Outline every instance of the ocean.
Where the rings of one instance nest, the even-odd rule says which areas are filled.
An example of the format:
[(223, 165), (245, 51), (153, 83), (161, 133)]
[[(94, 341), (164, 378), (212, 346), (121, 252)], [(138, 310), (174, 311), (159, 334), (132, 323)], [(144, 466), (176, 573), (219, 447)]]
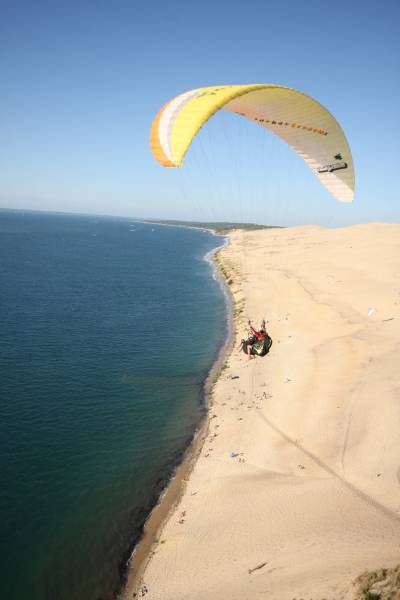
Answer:
[(203, 383), (227, 334), (227, 313), (224, 295), (206, 256), (224, 240), (202, 230), (139, 223), (126, 219), (10, 211), (0, 211), (0, 308), (1, 330), (0, 361), (0, 482), (0, 556), (2, 597), (14, 600), (112, 600), (118, 594), (128, 559), (146, 518), (205, 413)]

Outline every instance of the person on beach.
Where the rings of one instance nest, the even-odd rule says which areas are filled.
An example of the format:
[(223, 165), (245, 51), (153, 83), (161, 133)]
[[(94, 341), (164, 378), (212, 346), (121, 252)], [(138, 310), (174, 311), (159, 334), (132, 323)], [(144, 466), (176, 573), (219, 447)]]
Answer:
[(250, 320), (247, 322), (250, 328), (251, 334), (247, 340), (242, 339), (239, 348), (246, 353), (249, 361), (256, 356), (254, 355), (263, 356), (267, 354), (272, 344), (272, 340), (266, 330), (265, 323), (265, 319), (263, 319), (261, 323), (260, 328), (258, 331), (253, 327)]

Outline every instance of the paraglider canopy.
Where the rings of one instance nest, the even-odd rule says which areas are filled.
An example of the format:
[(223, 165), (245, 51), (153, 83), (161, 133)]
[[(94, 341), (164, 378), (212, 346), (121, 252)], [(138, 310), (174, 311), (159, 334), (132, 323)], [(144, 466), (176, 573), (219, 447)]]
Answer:
[(224, 109), (256, 122), (276, 135), (290, 145), (305, 162), (323, 184), (337, 200), (351, 202), (354, 194), (354, 168), (349, 146), (342, 129), (334, 117), (317, 101), (294, 89), (272, 84), (254, 84), (252, 85), (229, 85), (198, 88), (179, 95), (168, 102), (158, 113), (152, 124), (150, 145), (155, 159), (162, 165), (168, 167), (179, 167), (193, 139), (207, 120), (219, 110)]

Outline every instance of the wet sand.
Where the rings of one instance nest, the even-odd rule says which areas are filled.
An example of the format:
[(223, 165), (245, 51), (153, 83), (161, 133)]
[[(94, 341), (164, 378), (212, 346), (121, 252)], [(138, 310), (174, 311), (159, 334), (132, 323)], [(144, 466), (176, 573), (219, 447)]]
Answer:
[(249, 361), (234, 348), (211, 392), (208, 422), (203, 427), (176, 493), (171, 496), (156, 526), (155, 543), (147, 549), (134, 583), (131, 578), (125, 597), (145, 596), (157, 600), (182, 600), (263, 598), (289, 600), (298, 597), (336, 599), (353, 597), (352, 581), (364, 570), (393, 566), (400, 561), (400, 351), (400, 224), (371, 224), (333, 230), (316, 227), (303, 227), (280, 230), (236, 231), (229, 234), (230, 245), (217, 253), (216, 261), (234, 299), (235, 348), (246, 333), (248, 317), (257, 323), (265, 316), (274, 343), (268, 356)]
[(144, 570), (148, 562), (155, 552), (156, 547), (160, 542), (160, 533), (185, 492), (187, 482), (191, 472), (202, 450), (204, 442), (209, 432), (209, 409), (213, 388), (233, 347), (235, 333), (234, 328), (234, 300), (229, 287), (219, 265), (218, 253), (222, 250), (227, 242), (226, 236), (209, 229), (209, 231), (224, 239), (224, 243), (207, 254), (204, 258), (211, 266), (217, 279), (221, 285), (226, 300), (227, 316), (226, 338), (220, 349), (216, 360), (212, 366), (204, 383), (203, 394), (203, 400), (207, 411), (195, 434), (192, 442), (183, 455), (181, 464), (176, 468), (168, 485), (162, 493), (157, 504), (151, 512), (145, 523), (143, 533), (130, 558), (125, 576), (126, 580), (120, 595), (121, 600), (141, 596), (143, 585), (142, 579)]

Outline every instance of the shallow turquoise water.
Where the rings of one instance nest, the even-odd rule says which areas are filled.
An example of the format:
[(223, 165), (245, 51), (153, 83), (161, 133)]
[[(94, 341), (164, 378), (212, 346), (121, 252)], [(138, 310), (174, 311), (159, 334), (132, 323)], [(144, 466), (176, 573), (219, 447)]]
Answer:
[(221, 243), (221, 239), (197, 230), (130, 223), (126, 220), (24, 213), (0, 212), (0, 309), (2, 325), (0, 356), (1, 523), (0, 553), (2, 596), (11, 599), (93, 600), (115, 598), (133, 541), (139, 535), (144, 519), (190, 439), (204, 411), (201, 386), (226, 333), (226, 310), (222, 291), (203, 255)]

